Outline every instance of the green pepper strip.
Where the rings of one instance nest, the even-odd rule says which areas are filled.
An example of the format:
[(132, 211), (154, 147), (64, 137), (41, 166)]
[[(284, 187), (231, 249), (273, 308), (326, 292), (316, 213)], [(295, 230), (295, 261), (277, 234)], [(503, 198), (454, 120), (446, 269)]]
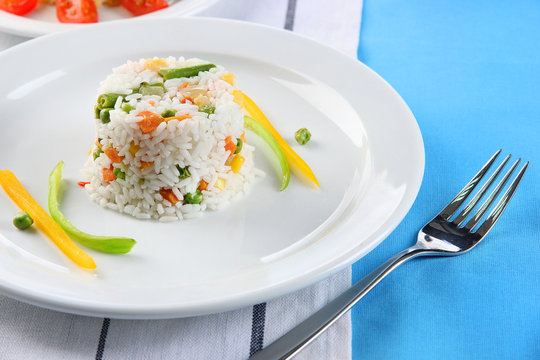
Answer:
[(166, 80), (177, 78), (187, 78), (197, 76), (201, 72), (208, 71), (216, 66), (213, 64), (203, 64), (205, 65), (200, 65), (189, 67), (183, 68), (163, 69), (159, 70), (159, 74)]
[(281, 149), (276, 141), (270, 133), (258, 122), (252, 118), (246, 115), (244, 118), (244, 123), (245, 127), (254, 132), (264, 140), (271, 148), (277, 157), (281, 168), (281, 186), (280, 190), (282, 191), (286, 189), (289, 183), (290, 177), (290, 171), (285, 157)]
[(50, 215), (61, 228), (74, 240), (85, 246), (102, 252), (114, 254), (123, 254), (128, 253), (136, 242), (132, 238), (104, 236), (97, 236), (86, 233), (79, 230), (66, 219), (59, 209), (59, 187), (62, 177), (62, 171), (64, 163), (61, 161), (54, 168), (49, 177), (49, 189), (48, 204)]

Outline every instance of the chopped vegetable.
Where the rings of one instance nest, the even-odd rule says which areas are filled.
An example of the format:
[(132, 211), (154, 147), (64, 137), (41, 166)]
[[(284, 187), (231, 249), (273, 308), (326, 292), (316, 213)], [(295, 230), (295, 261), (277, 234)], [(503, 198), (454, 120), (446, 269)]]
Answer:
[(109, 108), (113, 108), (117, 100), (117, 98), (121, 95), (114, 93), (109, 93), (105, 94), (101, 94), (98, 98), (97, 103), (98, 108), (100, 109)]
[(24, 230), (30, 227), (33, 223), (33, 221), (29, 214), (23, 211), (20, 211), (15, 214), (13, 218), (13, 222), (14, 226), (20, 230)]
[(234, 81), (235, 77), (234, 74), (230, 73), (227, 73), (223, 75), (221, 79), (227, 82), (231, 85), (234, 85)]
[(301, 145), (305, 145), (310, 139), (311, 138), (311, 134), (307, 128), (301, 128), (295, 132), (295, 138), (297, 142)]
[(113, 147), (109, 147), (105, 149), (104, 152), (110, 160), (114, 163), (121, 163), (124, 158), (124, 156), (120, 156), (117, 150)]
[(215, 183), (214, 186), (216, 188), (220, 190), (224, 190), (226, 185), (226, 180), (222, 178), (218, 178)]
[(159, 192), (164, 199), (168, 201), (172, 204), (175, 204), (180, 201), (179, 200), (174, 194), (172, 190), (173, 189), (160, 189)]
[(96, 119), (100, 119), (100, 114), (101, 110), (98, 105), (95, 105), (94, 108), (95, 113), (95, 117)]
[(274, 138), (266, 128), (258, 122), (252, 118), (248, 116), (244, 116), (244, 121), (245, 127), (253, 131), (265, 141), (271, 148), (273, 152), (274, 152), (278, 159), (281, 170), (281, 191), (285, 190), (289, 183), (290, 177), (290, 171), (284, 154), (282, 150)]
[(176, 110), (172, 109), (167, 109), (161, 113), (161, 115), (163, 118), (167, 118), (172, 117), (176, 115)]
[(158, 71), (159, 69), (164, 68), (167, 64), (166, 60), (164, 59), (146, 59), (145, 62), (145, 69), (154, 71)]
[(164, 0), (121, 0), (122, 6), (135, 16), (137, 16), (145, 14), (166, 8), (170, 5)]
[(233, 140), (231, 136), (227, 136), (225, 140), (225, 150), (230, 152), (230, 155), (234, 154), (236, 150), (237, 147)]
[(243, 156), (239, 155), (235, 155), (230, 164), (231, 169), (234, 173), (238, 173), (241, 167), (245, 161), (245, 159)]
[(160, 69), (159, 74), (166, 80), (177, 78), (187, 78), (197, 76), (201, 72), (208, 71), (216, 66), (213, 64), (203, 64), (205, 65), (200, 65), (189, 67), (182, 68), (164, 69)]
[(114, 168), (113, 173), (117, 179), (125, 180), (126, 176), (126, 173), (119, 168)]
[(137, 115), (143, 117), (143, 120), (142, 120), (138, 122), (137, 123), (142, 133), (145, 134), (153, 132), (161, 123), (164, 119), (159, 115), (155, 113), (148, 111), (144, 111), (140, 113)]
[(308, 179), (319, 187), (320, 187), (319, 183), (312, 171), (302, 158), (300, 158), (275, 129), (267, 118), (257, 105), (247, 95), (243, 94), (245, 108), (257, 122), (261, 124), (274, 138), (279, 145), (293, 171), (302, 179)]
[(102, 153), (103, 155), (103, 151), (98, 147), (96, 147), (93, 152), (93, 159), (96, 160)]
[(128, 103), (123, 103), (121, 107), (124, 112), (128, 113), (134, 109), (133, 106), (132, 106)]
[(210, 105), (204, 105), (198, 110), (201, 112), (202, 112), (206, 113), (210, 115), (210, 114), (214, 114), (215, 110), (215, 107)]
[(110, 168), (102, 168), (102, 174), (103, 180), (104, 182), (108, 182), (116, 180), (116, 176), (114, 174), (114, 170), (112, 166), (112, 164)]
[(208, 183), (205, 180), (201, 180), (199, 183), (198, 190), (203, 191), (203, 190), (207, 190)]
[(190, 118), (191, 116), (187, 114), (182, 115), (170, 117), (165, 119), (165, 121), (177, 120), (180, 121)]
[(193, 103), (193, 99), (191, 97), (187, 96), (185, 96), (181, 101), (182, 104), (185, 104), (186, 102), (187, 101), (191, 101), (189, 102)]
[(135, 156), (138, 151), (139, 151), (140, 147), (141, 146), (137, 145), (132, 141), (130, 143), (129, 151), (132, 156)]
[(59, 21), (63, 23), (94, 23), (98, 21), (98, 15), (96, 6), (94, 0), (56, 0), (56, 14)]
[(189, 171), (188, 167), (183, 167), (183, 168), (178, 165), (176, 165), (176, 167), (178, 170), (180, 174), (179, 175), (179, 179), (183, 179), (187, 178), (191, 176), (191, 174)]
[(139, 89), (139, 93), (142, 95), (155, 95), (162, 96), (165, 92), (165, 90), (162, 83), (158, 83), (152, 84), (142, 83)]
[(23, 211), (27, 212), (33, 220), (36, 226), (48, 236), (68, 258), (81, 267), (89, 269), (95, 269), (96, 265), (92, 258), (89, 256), (72, 241), (64, 231), (45, 211), (32, 197), (10, 170), (0, 170), (0, 184), (4, 189), (7, 194), (19, 207)]
[(59, 192), (60, 183), (62, 179), (63, 162), (59, 162), (52, 171), (49, 177), (49, 186), (48, 207), (52, 217), (61, 228), (74, 240), (85, 246), (102, 252), (116, 254), (124, 254), (129, 252), (136, 242), (134, 239), (124, 237), (108, 236), (96, 236), (83, 232), (70, 223), (61, 212), (59, 206), (60, 199)]
[(203, 196), (200, 190), (197, 189), (195, 192), (186, 194), (185, 197), (185, 199), (186, 203), (191, 204), (199, 204), (202, 202), (203, 198)]
[(89, 184), (91, 183), (89, 182), (85, 182), (81, 181), (77, 183), (80, 187), (84, 187)]
[(147, 162), (141, 161), (141, 163), (140, 170), (143, 171), (150, 167), (155, 163), (153, 162)]
[(185, 81), (187, 82), (183, 82), (185, 83), (181, 86), (181, 90), (182, 89), (186, 88), (189, 84), (189, 82)]
[(0, 0), (0, 9), (13, 14), (22, 16), (27, 14), (33, 10), (34, 10), (39, 0)]
[(233, 101), (242, 107), (243, 105), (244, 100), (243, 97), (243, 93), (239, 90), (233, 90), (232, 94), (233, 96)]
[(99, 117), (102, 123), (105, 124), (110, 122), (110, 113), (108, 113), (112, 110), (115, 110), (112, 108), (103, 108), (105, 109), (101, 109), (100, 112)]
[(243, 140), (240, 138), (238, 138), (237, 141), (235, 154), (239, 154), (241, 151), (243, 147)]

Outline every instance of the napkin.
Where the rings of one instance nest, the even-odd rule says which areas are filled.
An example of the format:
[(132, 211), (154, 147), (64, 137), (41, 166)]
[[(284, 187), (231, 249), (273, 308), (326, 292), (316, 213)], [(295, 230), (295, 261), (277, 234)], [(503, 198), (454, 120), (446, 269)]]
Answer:
[[(260, 304), (230, 312), (190, 318), (163, 320), (126, 320), (94, 318), (61, 313), (36, 307), (0, 296), (0, 358), (9, 359), (135, 359), (245, 359), (286, 332), (337, 296), (350, 286), (351, 271), (349, 267), (314, 285), (294, 293)], [(278, 0), (272, 1), (222, 0), (200, 15), (222, 17), (254, 22), (287, 29), (313, 38), (356, 58), (363, 0), (336, 0), (331, 2), (319, 0)], [(351, 322), (348, 313), (296, 357), (300, 359), (349, 359), (351, 355)], [(25, 39), (0, 33), (0, 49), (6, 48)]]

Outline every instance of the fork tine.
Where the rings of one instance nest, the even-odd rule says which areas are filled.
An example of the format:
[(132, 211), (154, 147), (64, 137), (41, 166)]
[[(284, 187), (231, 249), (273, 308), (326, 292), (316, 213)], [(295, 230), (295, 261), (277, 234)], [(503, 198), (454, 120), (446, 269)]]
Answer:
[(470, 231), (480, 220), (485, 213), (493, 203), (498, 195), (521, 160), (522, 159), (518, 159), (512, 166), (508, 171), (503, 178), (498, 184), (493, 192), (489, 195), (488, 199), (484, 202), (480, 208), (476, 213), (464, 227), (466, 229)]
[(484, 195), (489, 188), (492, 184), (508, 161), (512, 155), (509, 154), (502, 162), (493, 173), (463, 210), (453, 221), (455, 224), (460, 225), (469, 214)]
[(489, 231), (499, 218), (502, 213), (511, 199), (525, 172), (530, 162), (526, 162), (516, 177), (512, 182), (510, 186), (488, 217), (475, 233), (481, 236), (479, 237), (484, 237)]
[(439, 214), (442, 218), (447, 219), (459, 208), (464, 201), (470, 194), (489, 169), (500, 153), (501, 153), (502, 149), (499, 149), (488, 161), (480, 170), (455, 197)]

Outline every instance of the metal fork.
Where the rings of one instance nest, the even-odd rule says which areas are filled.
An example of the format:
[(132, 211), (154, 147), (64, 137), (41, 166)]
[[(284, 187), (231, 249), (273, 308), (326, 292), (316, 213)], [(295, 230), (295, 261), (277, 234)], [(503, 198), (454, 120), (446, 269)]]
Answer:
[(485, 201), (467, 223), (465, 221), (501, 172), (511, 155), (507, 156), (466, 206), (453, 218), (457, 211), (486, 174), (502, 151), (498, 150), (472, 179), (442, 211), (419, 231), (416, 245), (402, 251), (389, 259), (334, 300), (264, 349), (251, 356), (251, 360), (274, 359), (290, 359), (328, 328), (353, 306), (378, 283), (393, 270), (408, 260), (418, 256), (453, 256), (462, 254), (472, 249), (482, 240), (499, 218), (513, 195), (525, 172), (529, 163), (525, 163), (504, 194), (484, 221), (478, 226), (479, 222), (488, 209), (492, 206), (503, 188), (521, 160), (517, 160), (506, 173)]

